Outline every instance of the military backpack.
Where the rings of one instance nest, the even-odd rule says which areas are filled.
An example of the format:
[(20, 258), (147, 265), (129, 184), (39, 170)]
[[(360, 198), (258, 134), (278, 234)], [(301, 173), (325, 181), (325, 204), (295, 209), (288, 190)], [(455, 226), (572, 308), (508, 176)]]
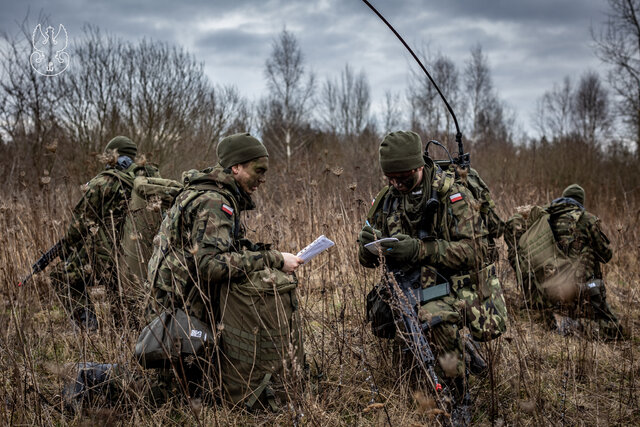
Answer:
[[(561, 251), (557, 244), (550, 222), (550, 214), (543, 208), (533, 208), (529, 215), (529, 225), (518, 241), (516, 257), (516, 274), (518, 282), (526, 289), (534, 289), (542, 295), (543, 299), (554, 304), (565, 304), (573, 302), (578, 297), (583, 274), (581, 263), (570, 258)], [(576, 222), (582, 212), (577, 212)]]

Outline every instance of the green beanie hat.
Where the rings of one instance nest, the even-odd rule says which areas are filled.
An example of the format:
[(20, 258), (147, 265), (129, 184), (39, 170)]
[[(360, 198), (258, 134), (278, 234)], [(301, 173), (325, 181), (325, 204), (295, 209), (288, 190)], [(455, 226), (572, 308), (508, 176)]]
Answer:
[(218, 162), (225, 168), (229, 167), (263, 157), (268, 157), (268, 153), (265, 147), (259, 140), (247, 133), (239, 133), (226, 137), (219, 142), (217, 149)]
[(393, 173), (410, 171), (425, 165), (422, 150), (422, 143), (419, 135), (411, 131), (399, 131), (387, 134), (384, 138), (379, 149), (379, 157), (380, 165), (384, 173)]
[(137, 153), (137, 146), (132, 140), (127, 137), (123, 136), (117, 136), (110, 141), (105, 148), (105, 151), (116, 150), (120, 156), (128, 156), (133, 159)]
[(566, 197), (571, 198), (575, 200), (581, 204), (584, 205), (585, 196), (585, 192), (583, 188), (577, 184), (573, 184), (564, 189), (561, 197)]

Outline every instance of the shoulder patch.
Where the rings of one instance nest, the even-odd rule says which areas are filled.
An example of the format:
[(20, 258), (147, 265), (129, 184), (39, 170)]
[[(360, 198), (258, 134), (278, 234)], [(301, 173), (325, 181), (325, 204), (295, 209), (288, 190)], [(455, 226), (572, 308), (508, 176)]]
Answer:
[(234, 212), (233, 208), (229, 206), (226, 204), (222, 204), (221, 210), (227, 214), (227, 215), (232, 216), (233, 216)]
[(449, 196), (451, 203), (454, 203), (459, 201), (463, 199), (463, 197), (461, 193), (459, 192)]

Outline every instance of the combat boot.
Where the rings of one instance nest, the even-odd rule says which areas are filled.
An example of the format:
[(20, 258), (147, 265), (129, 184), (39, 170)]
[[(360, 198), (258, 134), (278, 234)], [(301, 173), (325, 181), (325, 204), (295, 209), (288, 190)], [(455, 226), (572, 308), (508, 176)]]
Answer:
[(465, 361), (470, 372), (475, 375), (479, 375), (483, 373), (487, 370), (488, 366), (478, 347), (478, 343), (473, 340), (471, 336), (467, 336), (465, 340)]
[(108, 387), (112, 370), (118, 365), (112, 364), (104, 364), (91, 362), (77, 364), (77, 372), (73, 380), (65, 384), (62, 394), (66, 408), (74, 413), (78, 411), (82, 408), (83, 403), (91, 402), (96, 398), (102, 396), (108, 399)]
[(572, 335), (578, 335), (583, 331), (582, 324), (577, 320), (569, 317), (554, 313), (555, 327), (559, 335), (564, 337)]

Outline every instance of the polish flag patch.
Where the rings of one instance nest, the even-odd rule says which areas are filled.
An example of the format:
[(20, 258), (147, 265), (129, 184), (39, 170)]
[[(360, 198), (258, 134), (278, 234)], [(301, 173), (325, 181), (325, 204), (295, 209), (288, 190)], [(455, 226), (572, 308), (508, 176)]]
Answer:
[(454, 203), (459, 201), (463, 199), (462, 195), (458, 191), (458, 193), (451, 195), (450, 198), (451, 203)]
[(229, 206), (225, 204), (223, 204), (221, 209), (222, 209), (223, 213), (224, 212), (230, 216), (232, 216), (234, 213), (234, 209)]

